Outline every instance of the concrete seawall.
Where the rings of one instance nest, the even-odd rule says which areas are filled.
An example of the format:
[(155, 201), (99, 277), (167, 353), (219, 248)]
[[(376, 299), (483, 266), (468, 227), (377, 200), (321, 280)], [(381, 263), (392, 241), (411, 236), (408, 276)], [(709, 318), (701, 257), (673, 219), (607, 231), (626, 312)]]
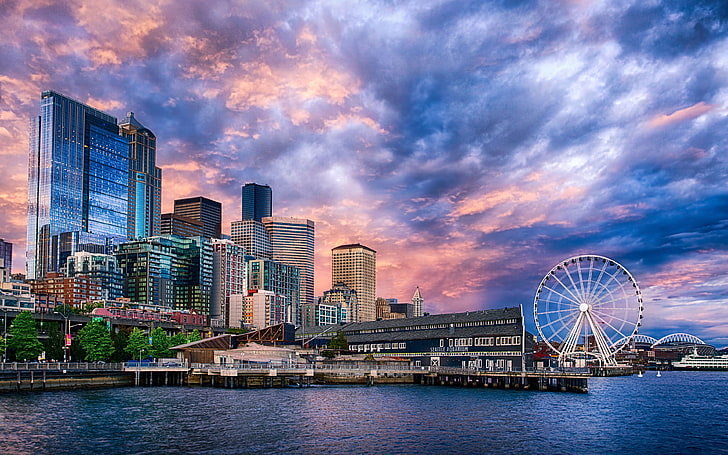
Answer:
[(87, 388), (111, 387), (134, 386), (134, 375), (129, 373), (117, 371), (65, 371), (25, 371), (0, 371), (0, 392), (22, 392)]

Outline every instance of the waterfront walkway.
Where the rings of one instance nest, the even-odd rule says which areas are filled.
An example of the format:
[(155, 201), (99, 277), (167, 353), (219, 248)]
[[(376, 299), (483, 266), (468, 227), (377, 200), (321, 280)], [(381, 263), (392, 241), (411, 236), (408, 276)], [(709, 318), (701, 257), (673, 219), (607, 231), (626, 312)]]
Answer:
[(176, 362), (143, 362), (133, 361), (124, 363), (51, 362), (47, 363), (0, 363), (0, 390), (9, 391), (124, 385), (145, 385), (149, 386), (193, 384), (229, 388), (308, 386), (315, 384), (414, 384), (576, 392), (588, 392), (588, 369), (511, 371), (488, 371), (457, 368), (382, 364), (373, 362), (369, 365), (333, 363), (299, 364), (294, 363), (222, 365), (218, 364), (197, 364), (187, 365)]

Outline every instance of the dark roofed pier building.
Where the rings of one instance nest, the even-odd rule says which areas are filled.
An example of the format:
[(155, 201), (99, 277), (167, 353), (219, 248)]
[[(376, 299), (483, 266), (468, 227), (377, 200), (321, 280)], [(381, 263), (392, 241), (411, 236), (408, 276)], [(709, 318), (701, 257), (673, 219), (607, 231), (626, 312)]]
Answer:
[(489, 371), (520, 371), (533, 349), (533, 336), (525, 330), (522, 307), (517, 307), (468, 312), (366, 322), (342, 325), (340, 329), (326, 327), (306, 328), (306, 333), (300, 332), (298, 338), (308, 340), (327, 330), (326, 335), (315, 339), (327, 342), (338, 330), (343, 331), (349, 345), (349, 349), (362, 354), (371, 354), (375, 357), (397, 357), (411, 359), (416, 365), (464, 368)]

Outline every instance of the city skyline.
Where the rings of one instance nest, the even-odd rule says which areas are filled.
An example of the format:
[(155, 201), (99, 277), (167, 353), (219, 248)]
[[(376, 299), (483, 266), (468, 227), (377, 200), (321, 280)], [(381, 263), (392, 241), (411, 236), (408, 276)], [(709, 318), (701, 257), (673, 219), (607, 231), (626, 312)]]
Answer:
[(171, 212), (173, 200), (201, 195), (223, 203), (223, 233), (240, 215), (240, 188), (246, 182), (263, 182), (275, 191), (275, 215), (316, 221), (316, 296), (330, 287), (330, 249), (338, 245), (360, 242), (377, 251), (377, 296), (407, 300), (418, 285), (425, 300), (424, 312), (453, 312), (521, 305), (528, 312), (540, 279), (558, 261), (580, 254), (601, 254), (618, 260), (638, 279), (645, 299), (644, 333), (656, 336), (683, 330), (719, 346), (728, 345), (728, 265), (726, 127), (728, 123), (728, 10), (723, 2), (551, 2), (547, 4), (478, 2), (357, 3), (321, 2), (200, 4), (196, 2), (121, 4), (111, 2), (39, 4), (22, 0), (0, 7), (5, 43), (0, 49), (0, 128), (3, 180), (0, 184), (0, 207), (6, 215), (1, 237), (14, 244), (13, 271), (23, 271), (27, 214), (28, 127), (43, 90), (53, 90), (121, 119), (131, 110), (157, 136), (157, 165), (163, 172), (161, 213)]

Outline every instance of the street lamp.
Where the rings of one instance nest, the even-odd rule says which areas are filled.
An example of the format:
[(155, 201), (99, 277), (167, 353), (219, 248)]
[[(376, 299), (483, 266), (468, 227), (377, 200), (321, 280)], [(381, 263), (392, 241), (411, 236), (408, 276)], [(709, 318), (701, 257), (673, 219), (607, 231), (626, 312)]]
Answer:
[(64, 330), (63, 353), (63, 360), (65, 364), (67, 361), (67, 350), (69, 345), (68, 340), (70, 332), (70, 324), (69, 317), (67, 313), (68, 309), (64, 303), (64, 312), (62, 313), (54, 310), (54, 314), (60, 314), (64, 319)]

